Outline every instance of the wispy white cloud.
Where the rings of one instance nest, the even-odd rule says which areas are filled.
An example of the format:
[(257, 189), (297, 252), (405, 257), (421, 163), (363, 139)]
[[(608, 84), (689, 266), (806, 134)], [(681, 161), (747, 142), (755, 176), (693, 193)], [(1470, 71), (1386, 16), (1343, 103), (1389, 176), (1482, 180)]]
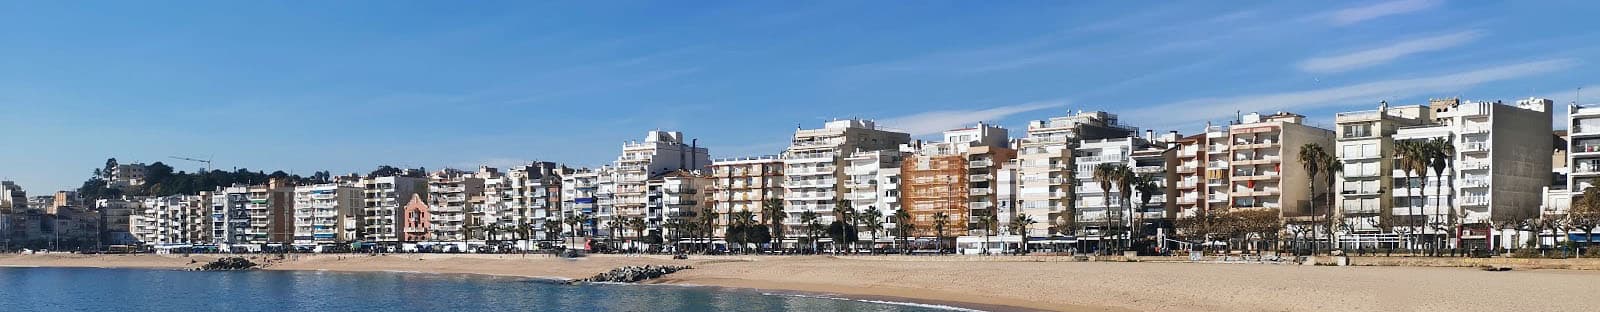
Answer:
[(1127, 120), (1137, 120), (1153, 125), (1171, 126), (1178, 125), (1190, 125), (1231, 115), (1237, 111), (1268, 111), (1290, 108), (1301, 111), (1353, 103), (1376, 102), (1381, 99), (1422, 95), (1430, 93), (1458, 92), (1465, 88), (1485, 83), (1520, 78), (1562, 70), (1578, 62), (1572, 59), (1554, 59), (1505, 65), (1463, 72), (1419, 78), (1384, 80), (1323, 89), (1276, 93), (1244, 95), (1229, 97), (1188, 100), (1144, 108), (1125, 114)]
[(946, 130), (953, 129), (983, 121), (995, 121), (1015, 114), (1051, 108), (1064, 107), (1068, 102), (1059, 100), (1028, 103), (975, 110), (950, 110), (926, 112), (886, 119), (881, 122), (886, 126), (902, 130), (916, 136), (941, 133)]
[(1466, 44), (1478, 39), (1483, 35), (1480, 31), (1473, 30), (1413, 39), (1385, 45), (1381, 47), (1342, 54), (1308, 59), (1298, 64), (1299, 68), (1304, 71), (1314, 73), (1334, 73), (1373, 66), (1390, 62), (1402, 57), (1414, 54), (1447, 49)]
[(1336, 11), (1328, 15), (1329, 19), (1336, 25), (1346, 25), (1382, 17), (1407, 13), (1418, 11), (1430, 8), (1438, 5), (1441, 1), (1433, 0), (1399, 0), (1379, 3), (1366, 6), (1349, 8)]

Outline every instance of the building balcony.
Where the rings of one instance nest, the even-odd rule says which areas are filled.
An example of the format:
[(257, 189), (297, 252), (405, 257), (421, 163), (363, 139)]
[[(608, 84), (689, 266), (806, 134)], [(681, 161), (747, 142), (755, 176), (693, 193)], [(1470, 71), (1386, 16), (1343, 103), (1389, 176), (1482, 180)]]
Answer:
[(969, 195), (976, 196), (982, 196), (989, 195), (993, 193), (991, 189), (987, 188), (973, 188), (969, 190)]

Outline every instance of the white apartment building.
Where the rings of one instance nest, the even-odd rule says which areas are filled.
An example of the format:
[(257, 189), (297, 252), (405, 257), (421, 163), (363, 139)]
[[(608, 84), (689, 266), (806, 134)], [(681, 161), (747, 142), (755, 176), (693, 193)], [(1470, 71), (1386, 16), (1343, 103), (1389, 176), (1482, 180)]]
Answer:
[(559, 220), (562, 199), (562, 175), (570, 173), (569, 169), (551, 162), (534, 162), (529, 164), (512, 167), (504, 174), (491, 173), (488, 169), (480, 170), (479, 176), (485, 178), (485, 206), (481, 224), (497, 224), (503, 227), (514, 228), (527, 223), (533, 230), (534, 240), (554, 240), (559, 239), (546, 234), (544, 220)]
[[(602, 194), (600, 189), (602, 177), (610, 177), (608, 167), (598, 169), (579, 169), (570, 174), (562, 176), (560, 185), (561, 191), (562, 210), (559, 219), (563, 221), (581, 215), (587, 215), (591, 217), (599, 215), (601, 211), (600, 202), (600, 196), (610, 196), (610, 194)], [(570, 236), (571, 230), (564, 222), (561, 237)], [(592, 233), (594, 228), (592, 221), (583, 227)]]
[(130, 224), (130, 234), (143, 244), (161, 249), (181, 245), (186, 245), (194, 243), (187, 240), (189, 235), (186, 231), (185, 223), (190, 219), (189, 214), (194, 211), (193, 206), (205, 203), (203, 199), (198, 196), (190, 195), (167, 196), (146, 198), (142, 200), (142, 205), (129, 216)]
[(214, 191), (210, 193), (210, 219), (213, 242), (219, 244), (248, 244), (252, 238), (247, 233), (250, 228), (250, 214), (247, 208), (249, 204), (249, 191), (247, 187), (241, 186), (234, 186), (230, 187), (219, 187)]
[[(1384, 212), (1393, 210), (1392, 195), (1383, 194), (1392, 188), (1395, 178), (1395, 134), (1403, 127), (1414, 127), (1430, 125), (1434, 119), (1429, 107), (1420, 105), (1391, 107), (1384, 103), (1376, 110), (1337, 113), (1335, 121), (1337, 125), (1336, 149), (1329, 152), (1341, 161), (1343, 169), (1335, 186), (1339, 199), (1339, 208), (1336, 213), (1341, 223), (1340, 245), (1346, 248), (1380, 248), (1379, 242), (1394, 242), (1393, 235), (1385, 232), (1379, 225)], [(1409, 131), (1419, 135), (1426, 131)]]
[(353, 241), (359, 213), (363, 207), (362, 188), (330, 183), (295, 187), (293, 195), (294, 223), (293, 244), (297, 246), (322, 246)]
[(440, 241), (458, 241), (481, 237), (481, 233), (469, 233), (473, 227), (482, 226), (477, 223), (469, 223), (468, 215), (475, 212), (475, 207), (468, 202), (484, 195), (484, 180), (469, 172), (447, 169), (431, 173), (428, 182), (428, 196), (425, 201), (429, 208), (431, 238)]
[(1133, 151), (1144, 148), (1145, 143), (1141, 139), (1133, 137), (1082, 140), (1074, 150), (1072, 162), (1076, 167), (1073, 172), (1076, 186), (1070, 194), (1075, 214), (1073, 219), (1080, 230), (1078, 239), (1094, 241), (1101, 244), (1110, 243), (1105, 240), (1122, 238), (1105, 236), (1108, 226), (1112, 228), (1126, 228), (1131, 226), (1134, 218), (1125, 210), (1136, 204), (1140, 195), (1136, 192), (1132, 193), (1131, 202), (1124, 202), (1118, 185), (1112, 183), (1111, 189), (1103, 189), (1098, 181), (1094, 180), (1094, 171), (1097, 166), (1107, 163), (1132, 167), (1135, 166), (1132, 156)]
[(1016, 192), (1013, 196), (1016, 203), (1016, 211), (1030, 216), (1038, 222), (1029, 227), (1031, 244), (1038, 245), (1035, 250), (1042, 248), (1064, 250), (1068, 244), (1077, 242), (1079, 223), (1075, 220), (1074, 196), (1077, 167), (1074, 163), (1074, 145), (1085, 139), (1125, 138), (1137, 134), (1137, 128), (1120, 124), (1116, 115), (1103, 112), (1085, 112), (1080, 111), (1071, 115), (1028, 122), (1028, 135), (1017, 142), (1017, 163), (1014, 180)]
[(398, 176), (365, 178), (361, 180), (363, 207), (360, 224), (362, 240), (378, 242), (399, 242), (400, 238), (404, 205), (412, 198), (418, 195), (424, 196), (428, 195), (427, 179), (421, 178)]
[(784, 162), (784, 189), (785, 211), (791, 215), (785, 221), (792, 231), (802, 226), (801, 214), (809, 210), (819, 215), (819, 222), (826, 224), (836, 221), (832, 209), (847, 193), (842, 182), (848, 178), (845, 173), (846, 158), (857, 151), (894, 150), (900, 145), (911, 142), (909, 134), (879, 128), (873, 121), (856, 119), (828, 121), (821, 129), (797, 129), (790, 145), (783, 154)]
[[(879, 218), (884, 221), (884, 231), (889, 233), (879, 233), (877, 244), (892, 242), (893, 230), (897, 227), (892, 216), (898, 211), (902, 209), (900, 199), (901, 189), (900, 182), (901, 162), (904, 156), (901, 152), (889, 150), (879, 150), (875, 151), (860, 151), (853, 153), (846, 158), (848, 165), (845, 169), (847, 177), (845, 198), (857, 209), (863, 211), (871, 207), (877, 208), (881, 214)], [(870, 235), (864, 233), (859, 237), (863, 240), (870, 240)]]
[[(680, 170), (665, 174), (647, 182), (649, 214), (646, 218), (646, 232), (639, 233), (628, 230), (623, 236), (633, 240), (638, 240), (651, 233), (659, 234), (663, 237), (684, 237), (687, 233), (667, 233), (663, 224), (669, 219), (676, 219), (688, 221), (701, 210), (711, 204), (707, 201), (713, 180), (710, 176), (695, 172)], [(722, 213), (723, 219), (720, 224), (726, 224), (728, 214)], [(750, 211), (759, 213), (759, 208)]]
[(698, 146), (696, 140), (686, 140), (682, 132), (670, 131), (649, 131), (643, 141), (631, 141), (623, 143), (622, 152), (614, 162), (615, 195), (613, 205), (615, 209), (613, 216), (602, 213), (602, 221), (610, 222), (618, 217), (645, 217), (652, 228), (659, 227), (663, 211), (650, 209), (648, 204), (649, 198), (647, 182), (662, 175), (677, 171), (700, 172), (712, 164), (708, 149)]
[[(1498, 102), (1476, 102), (1451, 99), (1433, 101), (1436, 125), (1400, 128), (1393, 137), (1395, 141), (1447, 140), (1452, 143), (1454, 154), (1442, 176), (1427, 168), (1428, 183), (1424, 185), (1416, 174), (1409, 177), (1397, 167), (1391, 174), (1395, 178), (1394, 203), (1390, 214), (1396, 217), (1396, 227), (1414, 236), (1409, 238), (1395, 238), (1393, 244), (1403, 248), (1411, 244), (1430, 244), (1437, 241), (1445, 247), (1476, 248), (1503, 248), (1514, 235), (1499, 233), (1489, 227), (1492, 222), (1509, 222), (1538, 215), (1544, 191), (1551, 179), (1550, 167), (1553, 144), (1549, 130), (1542, 126), (1551, 121), (1550, 99), (1524, 99), (1511, 106)], [(1451, 223), (1459, 224), (1459, 228), (1450, 228)], [(1454, 235), (1455, 241), (1445, 241)], [(1574, 181), (1582, 175), (1574, 175)]]

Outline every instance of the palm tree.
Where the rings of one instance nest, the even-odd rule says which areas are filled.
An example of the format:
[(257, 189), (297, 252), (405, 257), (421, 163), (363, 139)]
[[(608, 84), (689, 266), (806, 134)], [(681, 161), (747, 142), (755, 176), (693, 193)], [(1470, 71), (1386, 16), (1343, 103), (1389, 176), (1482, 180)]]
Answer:
[[(1453, 144), (1447, 139), (1441, 138), (1435, 138), (1427, 143), (1430, 147), (1430, 165), (1436, 177), (1444, 180), (1439, 181), (1451, 184), (1453, 190), (1453, 182), (1449, 179), (1444, 179), (1444, 174), (1450, 166), (1455, 152)], [(1457, 221), (1454, 217), (1454, 207), (1450, 203), (1449, 196), (1445, 196), (1443, 192), (1444, 183), (1439, 183), (1435, 186), (1437, 198), (1435, 203), (1443, 203), (1447, 211), (1446, 222), (1446, 227), (1452, 229), (1446, 231), (1446, 239), (1451, 241), (1453, 234), (1455, 225)]]
[(904, 241), (896, 248), (901, 248), (902, 251), (909, 250), (909, 246), (913, 233), (914, 227), (911, 223), (911, 217), (905, 209), (897, 209), (892, 216), (896, 227), (895, 231), (896, 241)]
[[(850, 201), (841, 201), (835, 205), (832, 211), (834, 214), (836, 222), (846, 225), (851, 225), (852, 230), (854, 227), (854, 217), (855, 211)], [(839, 240), (833, 242), (834, 253), (836, 254), (842, 251), (841, 248), (848, 247), (844, 245), (851, 243), (845, 241), (847, 235), (847, 228), (840, 226), (841, 233), (837, 233)]]
[(800, 213), (800, 222), (805, 222), (805, 230), (806, 240), (810, 240), (811, 244), (811, 253), (821, 253), (816, 246), (816, 240), (821, 236), (822, 232), (826, 232), (826, 227), (822, 227), (822, 218), (814, 211), (805, 211), (805, 213)]
[(1128, 165), (1119, 163), (1115, 165), (1117, 169), (1116, 180), (1120, 197), (1119, 199), (1122, 209), (1119, 214), (1127, 213), (1119, 217), (1119, 221), (1129, 226), (1121, 232), (1128, 235), (1128, 239), (1124, 241), (1124, 247), (1131, 248), (1132, 238), (1132, 222), (1133, 210), (1131, 199), (1134, 185), (1138, 177)]
[(1333, 224), (1343, 224), (1343, 222), (1334, 220), (1335, 194), (1335, 184), (1337, 183), (1338, 175), (1344, 170), (1344, 166), (1342, 162), (1337, 156), (1329, 155), (1324, 166), (1325, 175), (1327, 178), (1326, 185), (1328, 197), (1328, 204), (1324, 217), (1327, 222), (1327, 232), (1330, 242), (1330, 250), (1339, 248), (1336, 243), (1334, 228)]
[[(1314, 199), (1315, 189), (1315, 184), (1318, 174), (1322, 172), (1326, 167), (1330, 157), (1324, 150), (1321, 145), (1314, 143), (1306, 143), (1300, 147), (1297, 158), (1308, 175), (1308, 191), (1309, 197)], [(1314, 255), (1317, 251), (1317, 245), (1313, 236), (1312, 243), (1312, 252)], [(1314, 201), (1309, 201), (1308, 204), (1311, 212), (1314, 213)], [(1334, 196), (1330, 192), (1327, 196)], [(1315, 221), (1311, 223), (1314, 228)]]
[(721, 216), (711, 207), (703, 207), (697, 223), (701, 225), (704, 232), (705, 251), (709, 251), (711, 247), (717, 220)]
[(561, 221), (554, 219), (545, 219), (542, 224), (545, 235), (546, 233), (545, 240), (555, 239), (559, 235), (562, 225)]
[(779, 199), (769, 199), (763, 203), (761, 212), (762, 216), (770, 230), (774, 245), (780, 248), (785, 235), (783, 223), (787, 216), (783, 201)]
[(641, 217), (635, 217), (628, 220), (627, 225), (630, 228), (635, 232), (634, 244), (637, 249), (644, 250), (643, 246), (639, 246), (640, 241), (644, 237), (644, 233), (648, 225), (647, 221)]
[[(1413, 196), (1410, 183), (1411, 177), (1418, 172), (1423, 170), (1420, 165), (1422, 160), (1425, 156), (1420, 145), (1414, 141), (1402, 141), (1395, 144), (1395, 152), (1397, 159), (1397, 163), (1406, 175), (1406, 199), (1405, 203), (1408, 209), (1407, 228), (1408, 234), (1416, 232), (1417, 227), (1415, 218), (1418, 207), (1413, 203)], [(1416, 253), (1414, 235), (1408, 235), (1407, 238), (1411, 242), (1408, 247), (1413, 254)]]
[(937, 236), (936, 237), (937, 247), (938, 253), (942, 254), (944, 250), (943, 248), (945, 235), (945, 231), (950, 220), (949, 215), (944, 212), (936, 212), (934, 215), (934, 228)]
[(1105, 208), (1104, 227), (1101, 232), (1102, 240), (1104, 240), (1105, 235), (1111, 227), (1110, 216), (1110, 201), (1112, 200), (1110, 193), (1120, 171), (1114, 163), (1102, 163), (1093, 167), (1092, 176), (1093, 180), (1097, 182), (1102, 190), (1103, 200), (1102, 204)]
[(870, 232), (872, 240), (869, 246), (869, 251), (875, 250), (876, 240), (878, 237), (878, 233), (884, 229), (884, 223), (882, 212), (877, 208), (873, 206), (869, 206), (858, 218), (860, 222), (865, 224), (866, 229)]
[(1025, 213), (1016, 213), (1008, 226), (1013, 234), (1019, 236), (1021, 240), (1019, 251), (1018, 254), (1025, 254), (1027, 250), (1028, 238), (1028, 228), (1033, 224), (1038, 223)]
[(802, 223), (806, 225), (806, 235), (807, 240), (811, 246), (810, 251), (815, 252), (817, 248), (816, 237), (817, 228), (818, 230), (821, 226), (818, 222), (818, 215), (813, 211), (808, 210), (801, 213), (800, 219)]
[(1153, 198), (1157, 193), (1162, 191), (1162, 187), (1155, 183), (1158, 179), (1152, 175), (1141, 175), (1136, 178), (1134, 189), (1139, 192), (1140, 204), (1136, 215), (1137, 217), (1136, 227), (1141, 238), (1141, 240), (1145, 238), (1144, 208), (1148, 207)]
[(736, 226), (741, 229), (739, 234), (744, 237), (739, 237), (740, 247), (742, 250), (746, 248), (745, 244), (751, 242), (750, 238), (750, 229), (759, 225), (759, 224), (754, 213), (746, 209), (741, 209), (741, 211), (734, 213), (730, 216), (730, 227)]

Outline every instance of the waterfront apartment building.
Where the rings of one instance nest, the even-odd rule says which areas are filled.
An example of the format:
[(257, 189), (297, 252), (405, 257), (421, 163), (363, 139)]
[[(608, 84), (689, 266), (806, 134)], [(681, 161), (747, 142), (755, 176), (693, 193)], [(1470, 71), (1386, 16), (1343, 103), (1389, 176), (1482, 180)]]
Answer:
[(1072, 164), (1076, 167), (1073, 171), (1072, 191), (1064, 195), (1071, 200), (1070, 204), (1074, 211), (1071, 217), (1079, 232), (1078, 240), (1087, 240), (1105, 244), (1107, 240), (1119, 238), (1108, 236), (1111, 229), (1123, 229), (1131, 227), (1135, 218), (1128, 210), (1139, 204), (1137, 200), (1142, 195), (1137, 192), (1130, 193), (1129, 200), (1125, 202), (1119, 183), (1112, 182), (1110, 188), (1103, 188), (1100, 181), (1094, 179), (1094, 170), (1103, 163), (1134, 168), (1136, 164), (1132, 157), (1134, 151), (1145, 149), (1148, 143), (1139, 137), (1125, 137), (1103, 139), (1081, 140), (1073, 151)]
[(1364, 242), (1378, 242), (1384, 240), (1384, 229), (1380, 227), (1381, 221), (1394, 207), (1393, 195), (1384, 193), (1392, 189), (1395, 178), (1395, 135), (1401, 128), (1433, 125), (1434, 119), (1431, 107), (1421, 105), (1390, 107), (1384, 102), (1375, 110), (1338, 113), (1335, 120), (1337, 133), (1335, 149), (1328, 152), (1339, 159), (1343, 167), (1336, 184), (1338, 207), (1335, 212), (1342, 225), (1341, 245), (1362, 248), (1377, 248), (1377, 244), (1357, 245)]
[[(602, 196), (612, 196), (608, 193), (602, 193), (601, 188), (602, 177), (609, 177), (610, 168), (603, 168), (596, 169), (579, 169), (570, 174), (561, 177), (561, 191), (562, 209), (558, 219), (563, 221), (564, 230), (562, 235), (571, 235), (572, 229), (565, 221), (571, 218), (582, 216), (595, 217), (599, 215), (602, 208), (599, 204)], [(595, 222), (591, 221), (583, 227), (593, 232)]]
[(1231, 198), (1230, 209), (1278, 209), (1283, 221), (1308, 220), (1315, 216), (1321, 216), (1328, 208), (1324, 200), (1314, 204), (1317, 192), (1326, 193), (1326, 178), (1319, 176), (1315, 180), (1297, 159), (1302, 146), (1306, 144), (1316, 144), (1326, 151), (1333, 149), (1333, 131), (1305, 124), (1303, 115), (1282, 112), (1268, 115), (1253, 113), (1243, 115), (1238, 124), (1230, 125), (1230, 168)]
[(435, 233), (432, 228), (433, 224), (430, 213), (432, 209), (427, 204), (425, 198), (427, 193), (420, 193), (413, 194), (400, 211), (401, 218), (398, 229), (400, 233), (399, 241), (404, 242), (419, 242), (431, 240)]
[[(1164, 235), (1159, 229), (1169, 227), (1177, 216), (1178, 193), (1174, 187), (1177, 180), (1176, 164), (1179, 164), (1177, 157), (1178, 148), (1175, 143), (1180, 137), (1174, 132), (1158, 137), (1147, 131), (1146, 144), (1143, 148), (1133, 150), (1130, 155), (1130, 166), (1135, 174), (1145, 183), (1149, 184), (1149, 192), (1140, 188), (1137, 197), (1131, 198), (1135, 216), (1140, 224), (1139, 228), (1147, 232)], [(1193, 197), (1191, 201), (1199, 201), (1198, 197)]]
[[(1509, 106), (1500, 102), (1478, 102), (1447, 99), (1430, 101), (1436, 124), (1401, 128), (1393, 135), (1394, 140), (1423, 142), (1438, 140), (1450, 142), (1453, 152), (1442, 175), (1431, 168), (1420, 168), (1428, 174), (1427, 183), (1422, 183), (1421, 172), (1407, 172), (1397, 166), (1393, 172), (1395, 190), (1387, 196), (1393, 199), (1393, 229), (1413, 237), (1397, 237), (1384, 242), (1403, 247), (1407, 244), (1441, 244), (1465, 248), (1494, 248), (1510, 242), (1511, 234), (1498, 237), (1489, 226), (1492, 222), (1507, 222), (1536, 215), (1551, 177), (1551, 152), (1554, 148), (1549, 131), (1541, 127), (1528, 127), (1552, 121), (1550, 111), (1551, 101), (1546, 99), (1526, 99)], [(1444, 241), (1454, 235), (1457, 241)]]
[(427, 179), (422, 178), (399, 176), (365, 178), (361, 180), (363, 204), (360, 226), (364, 235), (361, 240), (392, 243), (401, 241), (401, 231), (403, 206), (418, 195), (427, 196)]
[(1176, 173), (1173, 183), (1177, 193), (1177, 217), (1193, 217), (1203, 215), (1210, 211), (1225, 211), (1231, 199), (1229, 191), (1229, 179), (1231, 175), (1229, 134), (1226, 126), (1216, 126), (1208, 123), (1201, 133), (1182, 138), (1177, 141), (1177, 163), (1173, 168)]
[(298, 246), (323, 246), (351, 241), (355, 240), (355, 231), (358, 223), (356, 218), (363, 206), (362, 191), (359, 187), (329, 183), (294, 187), (293, 196), (294, 224), (293, 245)]
[(1570, 103), (1568, 107), (1567, 134), (1568, 139), (1565, 147), (1567, 154), (1563, 160), (1567, 165), (1568, 177), (1564, 187), (1573, 194), (1580, 194), (1583, 190), (1596, 185), (1600, 185), (1600, 104), (1579, 105)]
[[(190, 199), (197, 196), (174, 195), (168, 196), (144, 198), (139, 208), (132, 211), (129, 217), (129, 233), (142, 245), (161, 247), (188, 243), (184, 225), (188, 218), (187, 214), (191, 212)], [(195, 203), (201, 202), (197, 199)]]
[(136, 209), (142, 209), (142, 201), (119, 199), (100, 199), (95, 202), (95, 210), (99, 211), (101, 235), (101, 241), (107, 244), (116, 245), (131, 245), (139, 243), (137, 239), (131, 233), (133, 222), (132, 217)]
[(1078, 234), (1074, 204), (1077, 167), (1074, 163), (1074, 145), (1082, 141), (1131, 136), (1137, 133), (1137, 128), (1121, 124), (1116, 115), (1104, 112), (1079, 112), (1071, 115), (1028, 122), (1028, 134), (1017, 143), (1017, 164), (1015, 176), (1016, 192), (1014, 196), (1018, 213), (1023, 213), (1033, 217), (1037, 222), (1029, 227), (1029, 233), (1042, 233), (1035, 242), (1039, 244), (1050, 245), (1074, 242), (1070, 235)]
[(1010, 148), (1007, 129), (980, 123), (976, 127), (950, 130), (944, 133), (942, 142), (924, 143), (920, 141), (903, 145), (900, 151), (905, 154), (901, 164), (900, 199), (920, 237), (934, 235), (935, 216), (941, 212), (948, 217), (948, 228), (944, 234), (948, 237), (972, 235), (996, 235), (993, 231), (981, 225), (982, 218), (998, 218), (995, 185), (997, 171), (1016, 157), (1016, 151)]
[(615, 212), (611, 215), (601, 215), (602, 221), (609, 223), (626, 218), (645, 218), (650, 228), (660, 228), (664, 207), (650, 205), (651, 194), (648, 189), (648, 182), (663, 175), (678, 171), (700, 172), (712, 164), (708, 149), (698, 146), (697, 140), (687, 140), (682, 132), (672, 131), (649, 131), (643, 140), (625, 142), (622, 146), (622, 152), (613, 163), (614, 172), (612, 176), (615, 186), (612, 204)]
[(491, 172), (490, 168), (480, 169), (479, 176), (485, 178), (485, 206), (481, 224), (497, 224), (503, 227), (513, 228), (526, 223), (533, 228), (534, 240), (555, 240), (559, 238), (550, 236), (544, 227), (545, 220), (558, 220), (562, 201), (562, 175), (569, 174), (572, 170), (551, 162), (534, 162), (512, 167), (503, 174)]
[[(677, 170), (657, 177), (647, 182), (649, 214), (646, 218), (645, 232), (641, 233), (629, 229), (622, 236), (635, 240), (642, 239), (642, 235), (653, 233), (662, 234), (664, 238), (668, 234), (684, 238), (688, 233), (666, 233), (664, 224), (669, 220), (674, 219), (686, 222), (692, 222), (692, 217), (710, 204), (709, 200), (711, 194), (707, 192), (712, 184), (712, 177), (701, 173), (683, 170)], [(723, 213), (721, 224), (726, 224), (729, 214)], [(759, 213), (759, 208), (750, 211)]]
[(849, 119), (829, 121), (821, 129), (797, 129), (789, 146), (783, 154), (784, 162), (784, 190), (785, 211), (791, 215), (784, 222), (793, 229), (803, 226), (800, 216), (807, 211), (819, 214), (819, 222), (826, 224), (835, 221), (834, 206), (844, 199), (844, 195), (848, 193), (841, 182), (847, 179), (845, 170), (847, 157), (859, 151), (894, 150), (903, 144), (910, 143), (910, 134), (879, 128), (872, 120)]
[[(705, 189), (708, 194), (706, 206), (723, 215), (740, 211), (752, 211), (760, 220), (765, 220), (764, 208), (767, 202), (775, 200), (779, 201), (783, 200), (783, 173), (784, 163), (781, 157), (775, 155), (754, 157), (715, 159), (709, 169), (708, 184)], [(671, 217), (691, 219), (698, 214), (697, 210), (674, 214), (668, 213)]]
[(459, 241), (477, 237), (477, 233), (468, 233), (471, 229), (482, 225), (478, 221), (467, 217), (476, 211), (472, 201), (481, 200), (484, 193), (484, 180), (473, 173), (459, 170), (446, 169), (432, 173), (429, 177), (427, 202), (429, 206), (430, 228), (433, 232), (430, 237), (435, 240), (448, 241)]
[(250, 216), (250, 234), (257, 240), (253, 243), (267, 243), (280, 246), (287, 246), (293, 243), (294, 230), (293, 187), (284, 180), (272, 179), (265, 185), (249, 186), (249, 198), (250, 202), (247, 206)]
[[(892, 216), (901, 209), (901, 167), (905, 154), (897, 150), (878, 150), (874, 151), (859, 151), (851, 154), (846, 158), (847, 166), (844, 173), (849, 177), (845, 181), (846, 199), (854, 207), (863, 214), (870, 208), (877, 208), (880, 214), (878, 218), (884, 221), (884, 231), (891, 233), (898, 226)], [(877, 243), (891, 242), (892, 234), (880, 233)], [(871, 234), (863, 232), (861, 240), (871, 240)]]
[(209, 219), (212, 242), (220, 245), (245, 244), (250, 241), (250, 237), (246, 233), (250, 226), (250, 216), (246, 207), (249, 203), (248, 197), (249, 191), (247, 187), (241, 186), (232, 186), (230, 187), (220, 187), (208, 193), (209, 203)]

